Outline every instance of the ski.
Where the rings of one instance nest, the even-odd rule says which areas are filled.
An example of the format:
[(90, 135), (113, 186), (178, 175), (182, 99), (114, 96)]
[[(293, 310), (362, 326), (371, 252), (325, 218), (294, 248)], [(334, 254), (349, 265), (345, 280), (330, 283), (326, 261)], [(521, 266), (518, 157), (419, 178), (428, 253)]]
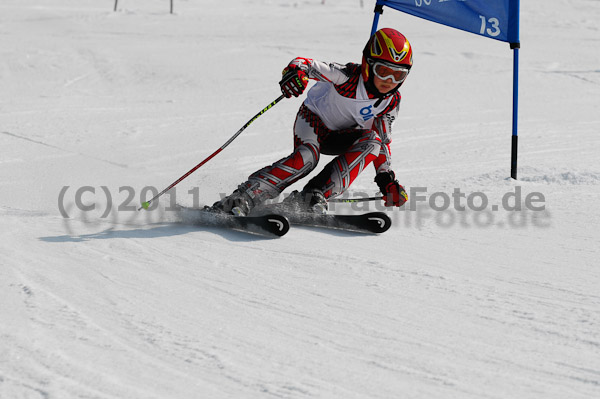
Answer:
[(286, 214), (291, 224), (306, 226), (320, 227), (350, 231), (373, 233), (382, 233), (388, 230), (391, 226), (391, 220), (388, 215), (382, 212), (372, 212), (367, 214), (349, 215), (325, 214), (299, 213)]
[(281, 237), (289, 231), (290, 225), (288, 220), (285, 216), (277, 214), (268, 214), (257, 216), (238, 216), (210, 211), (204, 209), (181, 207), (180, 212), (181, 220), (183, 223), (196, 225), (226, 228), (258, 235)]
[(323, 214), (307, 213), (284, 213), (292, 225), (296, 225), (326, 228), (365, 233), (373, 233), (378, 234), (387, 231), (391, 226), (392, 222), (389, 216), (383, 212), (371, 212), (369, 213), (354, 215)]

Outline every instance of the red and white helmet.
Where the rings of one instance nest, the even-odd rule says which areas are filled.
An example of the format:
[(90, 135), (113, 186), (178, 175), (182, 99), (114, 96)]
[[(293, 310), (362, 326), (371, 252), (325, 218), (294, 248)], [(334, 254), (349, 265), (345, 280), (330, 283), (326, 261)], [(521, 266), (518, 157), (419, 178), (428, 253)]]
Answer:
[(404, 70), (406, 73), (397, 75), (398, 79), (394, 81), (399, 87), (407, 76), (408, 72), (412, 66), (412, 48), (405, 36), (396, 30), (391, 28), (384, 28), (377, 31), (368, 41), (363, 51), (363, 56), (361, 68), (362, 76), (365, 82), (372, 82), (375, 64), (382, 64), (394, 70)]

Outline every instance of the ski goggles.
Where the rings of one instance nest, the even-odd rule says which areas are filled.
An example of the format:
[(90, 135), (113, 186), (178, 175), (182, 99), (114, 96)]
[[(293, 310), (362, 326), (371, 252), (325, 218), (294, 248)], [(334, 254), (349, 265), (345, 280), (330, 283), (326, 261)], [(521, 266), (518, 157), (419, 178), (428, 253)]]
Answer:
[(393, 83), (399, 84), (403, 82), (406, 78), (409, 72), (409, 69), (403, 66), (393, 66), (380, 62), (376, 62), (372, 64), (373, 68), (373, 72), (379, 79), (384, 80), (391, 79)]

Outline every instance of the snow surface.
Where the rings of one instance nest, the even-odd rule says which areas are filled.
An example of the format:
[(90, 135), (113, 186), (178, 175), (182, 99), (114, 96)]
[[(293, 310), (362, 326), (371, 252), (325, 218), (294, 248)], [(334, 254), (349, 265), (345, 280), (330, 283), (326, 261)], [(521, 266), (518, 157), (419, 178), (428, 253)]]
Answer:
[[(600, 2), (595, 0), (522, 1), (521, 66), (519, 181), (509, 180), (513, 57), (508, 45), (386, 10), (379, 25), (399, 28), (413, 43), (415, 66), (402, 90), (403, 102), (392, 145), (396, 172), (412, 197), (459, 191), (486, 194), (491, 208), (508, 193), (543, 194), (545, 211), (436, 211), (422, 202), (411, 211), (393, 210), (394, 227), (383, 235), (373, 236), (295, 227), (282, 239), (266, 239), (232, 231), (175, 224), (167, 195), (156, 212), (116, 211), (118, 206), (138, 207), (143, 187), (162, 189), (226, 142), (247, 120), (280, 94), (277, 84), (283, 66), (296, 55), (338, 62), (358, 61), (371, 26), (373, 3), (354, 1), (175, 1), (175, 14), (170, 16), (168, 0), (121, 0), (116, 14), (109, 0), (1, 0), (0, 15), (0, 398), (600, 398), (600, 271), (599, 264), (600, 124)], [(283, 101), (255, 122), (224, 151), (178, 186), (176, 202), (187, 205), (211, 203), (230, 191), (251, 172), (291, 152), (291, 130), (300, 99)], [(371, 167), (352, 186), (352, 194), (376, 194)], [(83, 194), (83, 204), (97, 207), (84, 213), (73, 204), (80, 187), (96, 188)], [(112, 195), (112, 211), (106, 216), (107, 192)], [(61, 217), (59, 201), (70, 218)]]

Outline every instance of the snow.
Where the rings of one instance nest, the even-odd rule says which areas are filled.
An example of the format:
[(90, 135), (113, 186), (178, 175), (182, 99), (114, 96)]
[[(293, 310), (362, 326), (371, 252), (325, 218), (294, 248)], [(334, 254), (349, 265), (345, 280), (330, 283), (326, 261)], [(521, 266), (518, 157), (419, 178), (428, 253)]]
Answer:
[[(0, 398), (392, 398), (600, 398), (600, 287), (599, 250), (600, 138), (599, 1), (528, 1), (521, 4), (519, 181), (509, 180), (513, 57), (508, 45), (386, 10), (379, 25), (398, 28), (411, 40), (416, 64), (402, 89), (403, 102), (392, 145), (396, 172), (412, 198), (451, 195), (457, 189), (477, 205), (484, 194), (491, 205), (542, 194), (545, 210), (456, 211), (454, 204), (439, 212), (439, 203), (420, 202), (412, 209), (389, 211), (395, 225), (387, 233), (376, 236), (294, 227), (281, 239), (266, 239), (239, 232), (177, 224), (166, 195), (155, 212), (135, 212), (143, 187), (164, 188), (219, 147), (250, 118), (280, 94), (277, 84), (283, 66), (296, 55), (338, 62), (358, 61), (371, 26), (372, 4), (355, 1), (175, 1), (173, 16), (166, 0), (119, 0), (119, 12), (111, 12), (115, 2), (90, 0), (2, 0), (0, 12)], [(258, 119), (223, 152), (177, 186), (177, 202), (187, 205), (211, 203), (229, 192), (251, 172), (291, 152), (291, 130), (300, 99), (284, 100)], [(353, 185), (351, 194), (376, 194), (371, 167)], [(97, 205), (85, 213), (75, 206), (76, 190), (87, 187), (81, 205)], [(61, 217), (60, 202), (70, 218)], [(338, 212), (352, 211), (338, 203)]]

